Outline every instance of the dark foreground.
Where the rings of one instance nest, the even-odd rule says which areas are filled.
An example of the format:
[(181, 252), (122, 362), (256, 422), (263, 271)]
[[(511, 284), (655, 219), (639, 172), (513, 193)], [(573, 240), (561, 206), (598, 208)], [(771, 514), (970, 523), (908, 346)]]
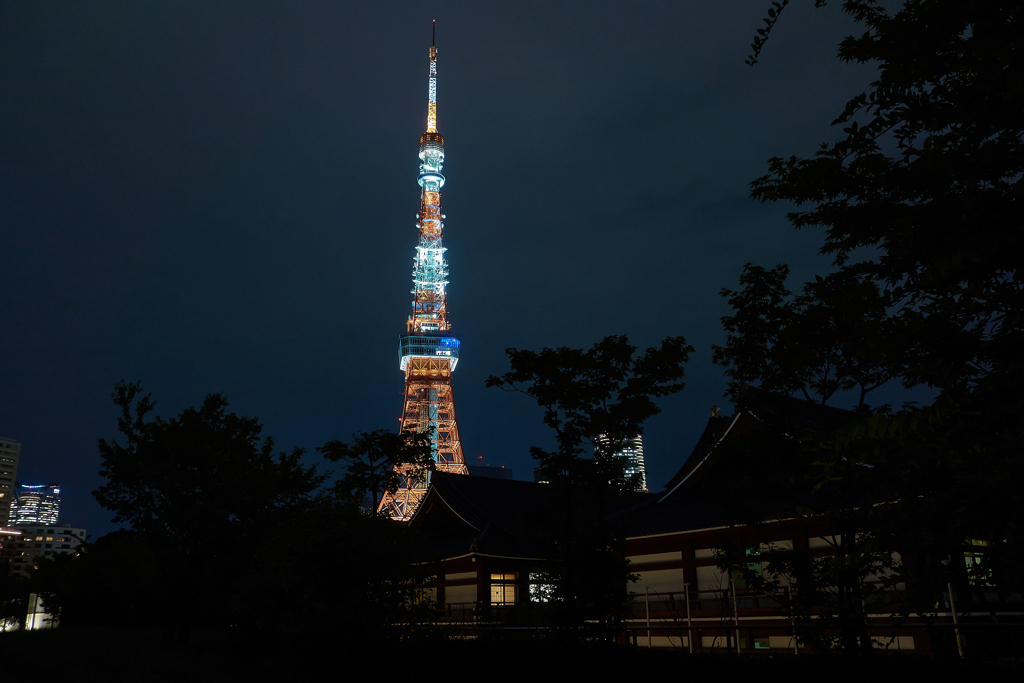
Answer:
[(517, 640), (408, 642), (388, 644), (321, 638), (314, 641), (288, 642), (198, 633), (186, 644), (169, 644), (156, 632), (65, 628), (59, 630), (0, 634), (0, 658), (9, 663), (49, 662), (73, 676), (100, 677), (107, 681), (161, 681), (268, 680), (281, 681), (357, 677), (364, 680), (399, 677), (417, 680), (435, 680), (441, 676), (457, 679), (628, 681), (672, 676), (674, 681), (695, 676), (701, 681), (720, 682), (755, 676), (764, 681), (845, 680), (955, 680), (959, 675), (977, 680), (1020, 680), (1022, 666), (1015, 662), (965, 662), (908, 655), (880, 655), (862, 661), (816, 656), (700, 655), (594, 643), (568, 643)]

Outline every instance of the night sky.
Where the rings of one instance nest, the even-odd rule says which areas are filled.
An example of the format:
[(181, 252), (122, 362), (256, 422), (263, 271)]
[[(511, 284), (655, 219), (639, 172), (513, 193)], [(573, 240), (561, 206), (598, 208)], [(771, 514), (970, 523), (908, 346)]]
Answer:
[(645, 440), (649, 485), (658, 491), (687, 456), (715, 403), (729, 413), (722, 370), (711, 364), (710, 345), (725, 340), (719, 319), (729, 311), (717, 292), (734, 286), (745, 262), (792, 265), (795, 281), (828, 270), (819, 232), (795, 232), (784, 219), (789, 206), (755, 204), (747, 189), (771, 156), (806, 155), (842, 134), (828, 124), (872, 78), (873, 67), (842, 64), (835, 58), (837, 41), (858, 28), (834, 6), (815, 11), (809, 1), (787, 8), (756, 68), (743, 64), (769, 2), (350, 2), (299, 0), (288, 2), (221, 1), (3, 3), (0, 16), (0, 432), (23, 443), (19, 479), (24, 483), (62, 482), (64, 519), (96, 537), (115, 528), (90, 494), (100, 482), (96, 439), (117, 437), (111, 391), (118, 379), (141, 380), (165, 418), (222, 391), (237, 414), (258, 416), (280, 449), (309, 448), (360, 431), (398, 427), (403, 385), (396, 349), (409, 309), (419, 190), (416, 183), (418, 138), (425, 128), (430, 20), (437, 18), (439, 130), (445, 137), (445, 244), (450, 267), (449, 312), (463, 349), (455, 380), (458, 420), (467, 461), (512, 467), (519, 480), (533, 476), (528, 446), (553, 447), (539, 409), (525, 397), (484, 388), (485, 378), (508, 370), (505, 348), (588, 347), (608, 334), (625, 334), (640, 348), (680, 334), (698, 349), (687, 369), (687, 388), (647, 424)]

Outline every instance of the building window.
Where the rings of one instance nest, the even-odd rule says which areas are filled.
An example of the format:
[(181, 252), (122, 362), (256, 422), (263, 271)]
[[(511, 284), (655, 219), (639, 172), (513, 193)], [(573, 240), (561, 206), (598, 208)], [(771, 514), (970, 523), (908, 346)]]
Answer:
[(554, 599), (555, 587), (549, 575), (541, 573), (531, 573), (529, 576), (529, 598), (531, 602), (548, 602)]
[[(760, 561), (748, 562), (743, 567), (735, 567), (732, 571), (732, 579), (737, 590), (743, 592), (760, 591), (764, 591), (763, 571), (763, 567)], [(745, 547), (745, 555), (751, 559), (756, 559), (760, 554), (760, 547)]]
[(987, 570), (983, 565), (984, 553), (989, 545), (989, 541), (974, 539), (967, 539), (968, 550), (964, 551), (964, 558), (969, 580), (972, 585), (978, 587), (994, 587)]
[(516, 577), (516, 573), (491, 573), (490, 603), (493, 605), (510, 605), (516, 603), (516, 591), (517, 587), (515, 583)]

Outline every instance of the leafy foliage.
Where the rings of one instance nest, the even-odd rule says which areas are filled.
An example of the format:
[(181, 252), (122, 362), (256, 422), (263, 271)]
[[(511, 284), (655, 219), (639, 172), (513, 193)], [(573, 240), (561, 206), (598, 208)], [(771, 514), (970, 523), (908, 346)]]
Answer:
[(896, 370), (884, 352), (893, 326), (888, 318), (884, 299), (875, 284), (866, 279), (837, 274), (805, 284), (803, 294), (793, 298), (785, 283), (789, 268), (783, 264), (769, 271), (748, 263), (740, 277), (741, 291), (723, 290), (721, 295), (727, 298), (735, 313), (721, 320), (728, 334), (726, 346), (712, 346), (714, 362), (726, 367), (731, 379), (729, 394), (736, 399), (744, 386), (755, 382), (764, 389), (787, 394), (799, 393), (809, 400), (824, 404), (839, 391), (859, 390), (859, 406), (863, 407), (868, 393), (882, 386), (894, 376)]
[(379, 503), (385, 493), (394, 494), (400, 486), (402, 477), (417, 477), (436, 467), (432, 456), (431, 433), (395, 432), (376, 430), (369, 433), (361, 432), (353, 437), (353, 442), (330, 441), (317, 449), (324, 457), (332, 462), (345, 462), (344, 476), (333, 486), (334, 494), (341, 499), (362, 506), (368, 497), (372, 500), (370, 510), (376, 511)]
[(325, 640), (336, 647), (339, 642), (375, 646), (392, 638), (408, 640), (413, 634), (402, 628), (433, 616), (433, 610), (416, 605), (414, 579), (423, 566), (412, 564), (418, 550), (416, 539), (403, 525), (332, 496), (323, 496), (291, 519), (290, 524), (274, 527), (254, 554), (252, 570), (245, 576), (244, 593), (246, 599), (236, 610), (237, 617), (255, 633), (275, 644), (284, 639), (300, 644)]
[[(606, 506), (617, 494), (635, 488), (635, 483), (625, 476), (623, 460), (614, 456), (625, 440), (642, 434), (644, 420), (660, 412), (653, 399), (683, 390), (684, 364), (693, 350), (682, 337), (669, 338), (638, 356), (626, 336), (610, 336), (586, 350), (562, 348), (537, 352), (508, 349), (511, 372), (488, 378), (487, 384), (530, 396), (544, 411), (544, 422), (555, 432), (556, 450), (550, 451), (534, 446), (530, 452), (538, 463), (538, 472), (555, 490), (558, 507), (546, 512), (541, 529), (548, 543), (552, 560), (550, 575), (559, 624), (570, 634), (577, 634), (585, 622), (594, 625), (594, 637), (609, 638), (616, 632), (629, 604), (628, 583), (634, 580), (623, 557), (624, 538), (606, 516)], [(607, 438), (607, 444), (587, 454), (598, 435)]]
[(0, 565), (0, 630), (17, 629), (22, 628), (25, 622), (30, 589), (28, 579), (11, 572), (9, 563), (5, 562)]
[[(824, 230), (823, 253), (833, 255), (837, 272), (806, 285), (800, 297), (785, 289), (786, 268), (746, 267), (737, 291), (724, 291), (736, 313), (723, 319), (729, 340), (715, 351), (715, 362), (727, 367), (734, 398), (745, 383), (823, 403), (849, 389), (859, 389), (859, 416), (833, 428), (790, 431), (806, 460), (790, 481), (835, 527), (845, 529), (836, 548), (835, 570), (816, 564), (851, 599), (831, 611), (844, 620), (845, 648), (864, 647), (863, 618), (856, 611), (858, 581), (894, 550), (912, 550), (929, 564), (923, 567), (896, 567), (901, 577), (928, 581), (938, 557), (960, 552), (969, 538), (1000, 539), (986, 547), (986, 565), (1009, 586), (1020, 583), (1021, 496), (1009, 482), (1024, 478), (1020, 454), (1024, 439), (1018, 417), (1024, 408), (1019, 389), (1024, 376), (1024, 285), (1021, 281), (1021, 193), (1024, 186), (1024, 7), (1014, 2), (957, 3), (950, 0), (906, 0), (888, 9), (873, 0), (845, 0), (840, 6), (866, 29), (839, 44), (840, 60), (878, 65), (878, 77), (867, 92), (853, 96), (833, 123), (842, 126), (843, 136), (808, 158), (770, 159), (767, 174), (752, 183), (752, 195), (762, 201), (791, 201), (799, 207), (788, 216), (796, 228), (818, 227)], [(927, 405), (907, 403), (897, 411), (867, 405), (866, 394), (890, 379), (933, 390)], [(751, 62), (759, 57), (767, 31), (754, 43)], [(784, 3), (769, 11), (769, 31)]]
[(847, 538), (835, 533), (822, 537), (826, 547), (821, 551), (810, 549), (794, 549), (771, 544), (742, 548), (725, 543), (715, 551), (720, 569), (729, 573), (737, 584), (773, 597), (789, 615), (795, 626), (795, 634), (799, 642), (819, 652), (838, 650), (849, 654), (873, 652), (873, 643), (867, 627), (867, 613), (891, 610), (891, 602), (898, 584), (899, 556), (885, 549), (876, 539), (862, 536)]
[(230, 613), (223, 605), (225, 596), (231, 595), (232, 577), (245, 567), (258, 543), (276, 525), (287, 524), (288, 518), (304, 509), (324, 478), (313, 469), (300, 465), (301, 449), (274, 457), (272, 439), (260, 440), (260, 422), (226, 412), (227, 401), (219, 394), (208, 395), (199, 409), (190, 408), (170, 420), (146, 418), (155, 405), (139, 384), (120, 382), (112, 396), (121, 413), (118, 423), (125, 444), (100, 439), (101, 471), (107, 481), (93, 493), (101, 505), (115, 512), (113, 522), (127, 522), (154, 554), (165, 591), (172, 597), (169, 607), (180, 637), (186, 637), (191, 621), (201, 616), (200, 605), (220, 604), (223, 608), (204, 614), (209, 618), (224, 618)]
[[(547, 451), (539, 447), (531, 447), (531, 454), (538, 461), (540, 473), (551, 481), (580, 485), (610, 482), (621, 491), (631, 483), (624, 480), (621, 463), (612, 457), (625, 440), (643, 434), (643, 421), (661, 412), (652, 399), (677, 393), (683, 389), (684, 364), (693, 350), (682, 337), (667, 338), (658, 348), (648, 348), (642, 356), (634, 357), (636, 350), (625, 336), (609, 336), (588, 350), (544, 348), (541, 352), (507, 349), (512, 371), (500, 376), (489, 376), (487, 385), (527, 394), (544, 410), (544, 423), (555, 431), (556, 451)], [(586, 458), (587, 449), (600, 434), (609, 440), (609, 447), (596, 450), (593, 458)]]
[(763, 201), (788, 200), (811, 208), (789, 214), (794, 227), (822, 226), (827, 234), (823, 248), (849, 276), (870, 279), (882, 288), (889, 311), (907, 333), (901, 336), (903, 352), (917, 361), (902, 369), (906, 384), (926, 384), (953, 391), (971, 388), (1008, 366), (1021, 367), (1015, 350), (1021, 343), (1024, 303), (1019, 254), (1024, 253), (1024, 234), (1011, 227), (1021, 224), (1020, 194), (1024, 160), (1024, 122), (1019, 105), (1024, 99), (1024, 21), (1019, 3), (906, 2), (892, 15), (870, 0), (846, 1), (842, 7), (868, 29), (863, 35), (847, 37), (840, 45), (840, 60), (879, 63), (879, 76), (870, 90), (851, 99), (834, 123), (844, 125), (845, 140), (823, 147), (813, 158), (770, 159), (769, 173), (753, 182), (753, 196)]

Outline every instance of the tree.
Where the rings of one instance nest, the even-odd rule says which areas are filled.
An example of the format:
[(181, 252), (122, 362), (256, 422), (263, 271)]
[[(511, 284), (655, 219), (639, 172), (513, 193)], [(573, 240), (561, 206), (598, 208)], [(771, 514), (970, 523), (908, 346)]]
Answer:
[[(538, 473), (551, 483), (559, 503), (556, 509), (550, 510), (542, 523), (555, 565), (551, 577), (557, 602), (562, 608), (560, 623), (573, 633), (587, 620), (597, 621), (605, 638), (615, 630), (628, 601), (627, 585), (630, 575), (621, 553), (622, 537), (606, 518), (606, 504), (617, 494), (636, 486), (625, 476), (623, 462), (614, 456), (624, 441), (642, 434), (644, 421), (661, 411), (652, 399), (677, 393), (683, 389), (684, 364), (693, 350), (682, 337), (669, 338), (638, 357), (625, 336), (609, 336), (589, 350), (544, 348), (540, 353), (508, 348), (511, 370), (503, 375), (488, 377), (487, 386), (525, 394), (544, 409), (544, 421), (555, 433), (555, 450), (532, 446), (531, 454), (538, 463)], [(605, 436), (608, 445), (599, 449), (592, 447), (597, 436)]]
[[(336, 497), (363, 506), (368, 496), (372, 502), (370, 510), (377, 511), (380, 501), (385, 493), (394, 494), (400, 486), (402, 477), (421, 476), (423, 472), (434, 469), (435, 463), (432, 456), (431, 434), (427, 432), (419, 433), (406, 432), (396, 433), (381, 429), (368, 433), (361, 432), (353, 437), (352, 444), (335, 440), (328, 442), (317, 449), (328, 461), (345, 463), (345, 474), (333, 487)], [(401, 472), (395, 468), (408, 466)]]
[(245, 571), (256, 547), (275, 525), (286, 524), (289, 516), (301, 512), (324, 479), (314, 468), (300, 465), (301, 449), (274, 457), (272, 439), (260, 440), (261, 424), (256, 420), (226, 412), (227, 402), (220, 394), (208, 395), (199, 409), (190, 408), (170, 420), (146, 418), (155, 406), (149, 394), (143, 395), (140, 384), (119, 382), (112, 397), (122, 413), (117, 423), (125, 442), (98, 440), (102, 464), (100, 473), (107, 481), (93, 493), (101, 505), (115, 513), (112, 521), (126, 523), (154, 553), (170, 609), (164, 616), (165, 626), (185, 639), (193, 621), (214, 624), (227, 620), (240, 573)]
[(789, 268), (783, 264), (769, 270), (747, 263), (740, 278), (741, 290), (721, 290), (736, 313), (721, 319), (728, 336), (725, 346), (712, 345), (714, 363), (725, 366), (730, 377), (729, 394), (735, 400), (747, 384), (756, 382), (762, 389), (786, 394), (799, 393), (807, 400), (825, 405), (837, 392), (857, 389), (858, 407), (865, 408), (867, 395), (887, 383), (897, 373), (885, 353), (891, 327), (884, 300), (877, 286), (869, 280), (839, 273), (804, 284), (804, 294), (794, 297), (785, 285)]
[[(683, 389), (684, 364), (693, 350), (682, 337), (667, 338), (659, 348), (648, 348), (644, 355), (634, 358), (635, 349), (625, 336), (609, 336), (587, 351), (566, 348), (544, 349), (539, 353), (508, 348), (511, 371), (500, 376), (490, 376), (485, 385), (525, 394), (535, 400), (544, 410), (544, 423), (555, 431), (556, 448), (553, 452), (531, 446), (531, 454), (538, 462), (540, 473), (551, 480), (571, 485), (583, 485), (599, 481), (621, 489), (628, 485), (618, 470), (620, 465), (613, 456), (626, 440), (643, 434), (643, 421), (661, 412), (652, 399), (677, 393)], [(601, 434), (608, 439), (609, 447), (595, 450), (593, 458), (586, 458), (586, 452)]]
[(252, 633), (275, 648), (283, 643), (308, 648), (311, 642), (328, 647), (368, 647), (375, 651), (387, 640), (403, 640), (406, 647), (412, 634), (402, 627), (425, 612), (433, 616), (433, 606), (414, 605), (415, 579), (429, 568), (414, 562), (420, 549), (407, 526), (380, 515), (368, 514), (350, 501), (325, 494), (290, 519), (290, 524), (273, 527), (254, 555), (253, 570), (245, 575), (247, 600), (238, 611), (242, 622), (249, 625)]
[[(41, 596), (47, 612), (56, 612), (60, 625), (75, 628), (118, 628), (129, 624), (134, 630), (165, 626), (165, 615), (173, 613), (173, 602), (178, 599), (162, 584), (159, 560), (146, 541), (134, 531), (121, 529), (79, 546), (77, 555), (62, 555), (41, 559), (31, 574), (32, 591)], [(116, 596), (117, 609), (111, 610), (112, 596)]]
[(892, 15), (872, 0), (845, 0), (842, 8), (865, 26), (866, 32), (841, 41), (838, 57), (845, 61), (879, 63), (879, 76), (869, 91), (853, 97), (833, 124), (846, 124), (844, 140), (823, 146), (812, 158), (770, 159), (768, 174), (752, 182), (752, 196), (763, 201), (790, 201), (811, 207), (788, 215), (795, 228), (820, 226), (826, 230), (822, 251), (833, 255), (845, 274), (868, 279), (881, 287), (890, 314), (904, 331), (899, 350), (917, 359), (901, 372), (905, 384), (928, 384), (951, 396), (969, 392), (1010, 372), (1019, 378), (1021, 363), (1017, 352), (1024, 333), (1024, 292), (1020, 269), (1024, 235), (1009, 227), (1021, 224), (1021, 192), (1024, 169), (1024, 121), (1019, 104), (1024, 98), (1024, 17), (1019, 2), (906, 1)]
[(892, 588), (906, 577), (894, 578), (896, 551), (905, 553), (912, 549), (899, 535), (898, 508), (904, 462), (896, 448), (882, 439), (862, 439), (843, 444), (838, 437), (852, 424), (861, 424), (876, 418), (827, 406), (815, 401), (793, 398), (748, 387), (737, 397), (737, 408), (757, 417), (757, 428), (734, 436), (720, 446), (737, 474), (712, 481), (704, 496), (721, 511), (727, 522), (764, 531), (766, 537), (778, 532), (772, 522), (787, 519), (806, 519), (825, 523), (827, 551), (772, 548), (758, 552), (757, 545), (737, 548), (724, 547), (719, 566), (744, 578), (741, 583), (773, 596), (793, 619), (795, 634), (803, 645), (851, 654), (872, 652), (873, 644), (868, 629), (868, 614), (892, 607)]
[(29, 598), (31, 590), (29, 580), (11, 571), (10, 563), (6, 561), (0, 564), (0, 631), (23, 629), (25, 623)]
[[(824, 144), (812, 158), (771, 158), (767, 174), (751, 183), (755, 200), (794, 202), (799, 208), (788, 215), (794, 227), (824, 229), (823, 252), (834, 256), (836, 273), (808, 285), (805, 302), (791, 297), (784, 287), (785, 270), (746, 269), (740, 292), (726, 292), (737, 313), (724, 319), (730, 340), (716, 351), (715, 361), (728, 366), (732, 379), (825, 402), (839, 389), (860, 387), (860, 417), (835, 429), (802, 434), (811, 466), (795, 476), (823, 499), (837, 502), (827, 510), (835, 515), (870, 496), (892, 505), (871, 508), (878, 517), (860, 530), (880, 553), (910, 546), (932, 561), (972, 539), (990, 539), (986, 569), (1020, 583), (1021, 497), (1014, 483), (1024, 479), (1021, 382), (1024, 378), (1024, 310), (1022, 204), (1024, 173), (1024, 8), (1017, 2), (958, 3), (951, 0), (905, 0), (889, 11), (873, 0), (844, 0), (842, 8), (864, 26), (864, 32), (839, 43), (840, 60), (878, 64), (878, 76), (868, 91), (852, 97), (833, 124), (845, 126), (838, 142)], [(866, 390), (890, 376), (907, 388), (928, 387), (932, 397), (922, 405), (907, 403), (897, 411), (866, 405)], [(747, 62), (756, 63), (787, 0), (773, 3)], [(824, 322), (825, 335), (815, 334), (817, 313), (830, 311)], [(863, 567), (872, 554), (853, 552), (850, 561)], [(857, 323), (850, 330), (842, 315)]]

